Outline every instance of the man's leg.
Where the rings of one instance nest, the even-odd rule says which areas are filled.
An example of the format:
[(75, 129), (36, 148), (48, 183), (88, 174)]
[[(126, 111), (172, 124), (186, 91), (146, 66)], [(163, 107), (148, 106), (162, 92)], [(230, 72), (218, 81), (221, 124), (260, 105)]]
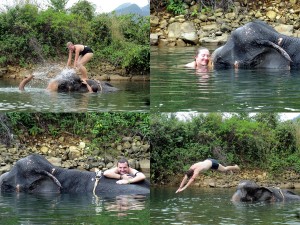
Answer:
[(225, 172), (231, 170), (240, 170), (239, 166), (238, 165), (232, 166), (226, 166), (226, 167), (220, 164), (219, 165), (218, 170), (222, 172)]

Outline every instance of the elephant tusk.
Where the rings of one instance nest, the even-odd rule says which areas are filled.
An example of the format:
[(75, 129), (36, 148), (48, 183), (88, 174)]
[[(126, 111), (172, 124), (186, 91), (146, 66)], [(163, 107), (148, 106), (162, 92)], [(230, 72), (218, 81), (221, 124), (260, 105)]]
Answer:
[(282, 48), (278, 45), (277, 45), (270, 41), (266, 40), (260, 40), (256, 41), (256, 42), (261, 45), (266, 46), (272, 47), (279, 52), (282, 56), (288, 60), (288, 61), (293, 62), (290, 57), (288, 53)]
[(283, 194), (281, 189), (279, 189), (279, 192), (282, 196), (283, 201), (285, 198)]

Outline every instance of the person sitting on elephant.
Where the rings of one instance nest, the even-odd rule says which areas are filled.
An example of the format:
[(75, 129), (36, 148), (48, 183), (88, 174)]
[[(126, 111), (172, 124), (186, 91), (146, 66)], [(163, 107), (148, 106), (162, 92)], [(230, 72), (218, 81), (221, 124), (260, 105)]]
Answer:
[(75, 44), (75, 46), (72, 42), (68, 42), (67, 45), (68, 50), (69, 48), (69, 54), (67, 64), (67, 66), (68, 68), (71, 64), (72, 56), (73, 52), (75, 53), (74, 64), (74, 68), (78, 67), (79, 71), (80, 71), (82, 76), (82, 80), (86, 80), (88, 79), (87, 75), (87, 71), (84, 65), (93, 57), (93, 51), (90, 47), (79, 44)]
[(116, 183), (119, 184), (125, 184), (136, 183), (142, 181), (146, 179), (146, 176), (141, 172), (140, 172), (137, 170), (130, 167), (129, 164), (128, 160), (124, 159), (120, 159), (117, 164), (117, 167), (112, 168), (105, 171), (104, 171), (103, 175), (108, 178), (119, 179)]
[[(206, 160), (193, 164), (186, 173), (180, 185), (180, 186), (176, 192), (177, 193), (181, 192), (191, 185), (192, 183), (201, 171), (202, 172), (211, 169), (217, 170), (223, 172), (234, 170), (240, 170), (240, 169), (238, 165), (232, 166), (224, 166), (218, 163), (218, 161), (214, 159), (206, 159)], [(187, 182), (188, 178), (190, 180)]]
[(208, 49), (203, 47), (200, 47), (197, 51), (195, 56), (195, 60), (192, 62), (185, 65), (185, 67), (191, 68), (198, 69), (208, 68), (210, 61), (210, 53)]

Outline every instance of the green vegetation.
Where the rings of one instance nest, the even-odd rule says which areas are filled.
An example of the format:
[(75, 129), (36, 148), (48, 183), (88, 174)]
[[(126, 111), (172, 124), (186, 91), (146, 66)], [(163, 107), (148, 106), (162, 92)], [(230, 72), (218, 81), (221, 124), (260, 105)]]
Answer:
[(1, 12), (0, 13), (0, 66), (17, 65), (27, 67), (31, 64), (41, 63), (45, 60), (61, 60), (65, 61), (68, 53), (65, 48), (68, 41), (75, 43), (80, 43), (91, 46), (94, 51), (94, 59), (87, 65), (92, 68), (99, 68), (100, 63), (107, 63), (119, 68), (123, 68), (127, 74), (132, 73), (150, 73), (150, 51), (149, 42), (150, 28), (149, 17), (141, 17), (131, 14), (119, 16), (112, 14), (102, 14), (96, 15), (94, 5), (85, 0), (80, 0), (68, 10), (64, 9), (67, 1), (63, 0), (50, 0), (51, 5), (46, 9), (40, 10), (37, 5), (28, 3), (20, 4)]
[(182, 173), (188, 169), (191, 164), (205, 159), (210, 157), (216, 158), (226, 165), (237, 163), (245, 168), (256, 168), (266, 170), (272, 173), (281, 172), (288, 169), (300, 172), (300, 121), (289, 121), (281, 122), (277, 114), (269, 113), (261, 113), (249, 118), (249, 114), (234, 114), (230, 119), (219, 113), (210, 113), (208, 114), (200, 114), (186, 121), (179, 120), (175, 115), (155, 114), (151, 116), (151, 131), (150, 135), (151, 141), (151, 179), (153, 183), (166, 183), (170, 181), (174, 175)]
[[(145, 113), (122, 113), (12, 113), (2, 114), (0, 118), (0, 137), (10, 136), (6, 134), (11, 131), (15, 137), (27, 137), (25, 139), (29, 140), (33, 137), (43, 136), (54, 137), (62, 136), (66, 131), (70, 135), (79, 137), (85, 140), (89, 140), (89, 144), (90, 150), (105, 148), (108, 143), (117, 143), (123, 138), (121, 137), (138, 135), (147, 140), (149, 140), (149, 134), (150, 130), (149, 125), (149, 114)], [(24, 138), (20, 138), (21, 142)], [(7, 140), (4, 144), (8, 144)]]

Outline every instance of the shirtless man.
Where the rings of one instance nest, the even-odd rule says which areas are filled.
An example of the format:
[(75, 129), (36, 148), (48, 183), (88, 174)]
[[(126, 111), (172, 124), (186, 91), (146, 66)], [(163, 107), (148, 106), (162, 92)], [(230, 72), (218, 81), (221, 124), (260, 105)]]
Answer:
[(196, 69), (207, 68), (210, 60), (210, 53), (208, 49), (202, 47), (198, 49), (195, 56), (195, 60), (192, 62), (185, 65), (185, 67), (193, 68)]
[(75, 46), (72, 42), (68, 42), (67, 45), (68, 50), (69, 48), (69, 58), (68, 56), (67, 66), (70, 66), (71, 64), (72, 56), (73, 52), (75, 53), (74, 64), (74, 68), (78, 67), (79, 71), (80, 71), (82, 76), (82, 80), (86, 80), (88, 79), (87, 75), (87, 71), (84, 65), (93, 57), (93, 52), (91, 48), (90, 47), (79, 44), (75, 44)]
[(111, 169), (107, 170), (103, 173), (104, 176), (109, 178), (118, 179), (117, 184), (126, 184), (135, 183), (144, 180), (146, 177), (143, 173), (136, 170), (130, 167), (128, 162), (126, 159), (122, 159), (118, 161), (117, 165), (118, 166)]
[[(214, 159), (207, 159), (203, 161), (193, 164), (186, 173), (180, 185), (180, 186), (176, 192), (177, 193), (178, 193), (184, 190), (189, 186), (190, 186), (192, 182), (193, 182), (200, 172), (209, 170), (210, 169), (218, 170), (222, 172), (225, 172), (231, 170), (238, 170), (240, 169), (238, 165), (232, 166), (224, 166), (218, 163), (218, 161)], [(188, 180), (189, 178), (189, 180), (186, 185), (186, 181)]]

